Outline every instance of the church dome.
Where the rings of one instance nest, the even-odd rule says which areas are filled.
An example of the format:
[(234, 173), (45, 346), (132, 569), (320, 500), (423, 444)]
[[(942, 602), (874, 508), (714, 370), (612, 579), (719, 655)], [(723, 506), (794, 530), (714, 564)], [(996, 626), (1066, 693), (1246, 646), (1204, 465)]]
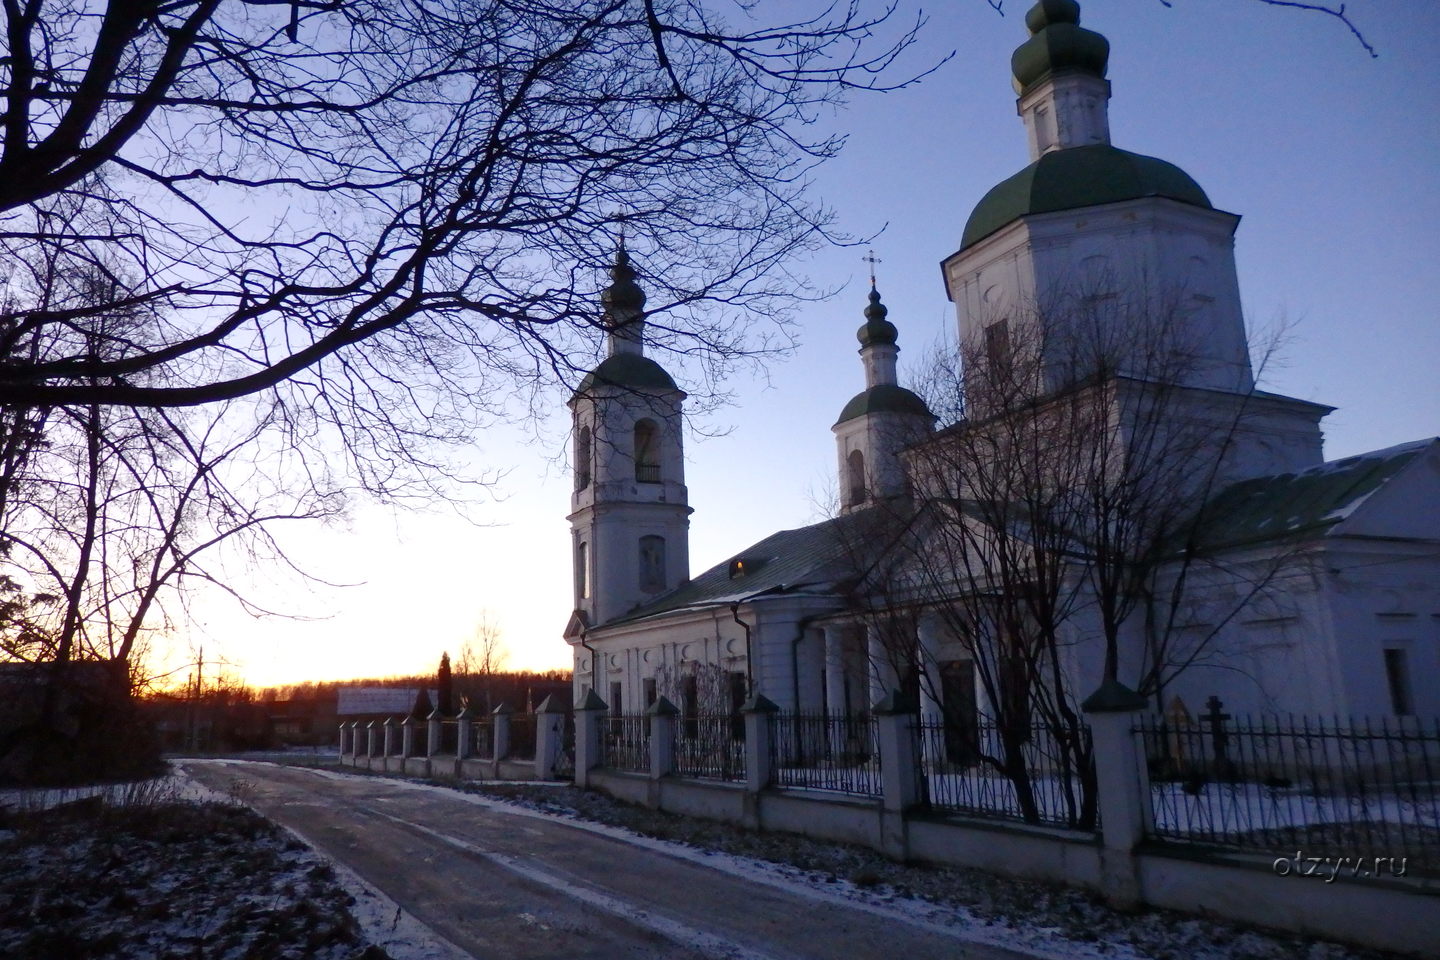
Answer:
[(577, 389), (576, 394), (583, 394), (597, 386), (611, 386), (644, 392), (675, 391), (679, 389), (669, 374), (654, 360), (637, 353), (617, 353), (608, 357), (584, 377)]
[(1011, 68), (1017, 92), (1023, 94), (1028, 87), (1048, 75), (1064, 71), (1080, 71), (1104, 78), (1108, 66), (1109, 44), (1103, 35), (1079, 26), (1080, 10), (1077, 0), (1041, 0), (1026, 14), (1026, 24), (1033, 35), (1012, 54)]
[(1204, 191), (1185, 171), (1167, 161), (1129, 152), (1104, 143), (1052, 151), (990, 190), (972, 212), (963, 231), (962, 251), (1013, 221), (1027, 215), (1062, 211), (1149, 197), (1161, 197), (1207, 209), (1214, 209)]
[(867, 322), (857, 330), (857, 338), (863, 347), (879, 344), (896, 344), (898, 337), (898, 331), (894, 324), (888, 321), (888, 308), (882, 303), (879, 291), (872, 286), (869, 296), (869, 302), (863, 313)]
[(908, 389), (892, 384), (876, 384), (852, 398), (843, 409), (835, 425), (872, 413), (886, 412), (918, 415), (934, 419), (933, 415), (920, 397)]

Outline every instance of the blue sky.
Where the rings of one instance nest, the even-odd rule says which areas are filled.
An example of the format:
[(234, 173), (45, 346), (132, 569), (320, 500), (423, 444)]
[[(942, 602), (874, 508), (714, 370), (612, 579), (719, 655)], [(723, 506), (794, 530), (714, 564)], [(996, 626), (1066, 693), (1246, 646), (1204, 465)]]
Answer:
[[(1440, 82), (1440, 2), (1353, 0), (1348, 7), (1380, 57), (1372, 59), (1341, 24), (1329, 17), (1238, 0), (1083, 0), (1083, 23), (1110, 39), (1111, 129), (1115, 145), (1178, 163), (1202, 185), (1216, 207), (1243, 215), (1236, 242), (1243, 302), (1251, 326), (1289, 320), (1294, 336), (1264, 388), (1339, 407), (1324, 423), (1329, 459), (1440, 433)], [(444, 508), (416, 515), (359, 507), (349, 528), (288, 537), (298, 557), (328, 580), (361, 584), (343, 590), (296, 593), (288, 582), (261, 587), (282, 606), (318, 620), (255, 622), (221, 606), (203, 606), (201, 627), (176, 648), (203, 643), (255, 684), (431, 670), (443, 650), (456, 651), (486, 609), (502, 627), (514, 667), (569, 666), (569, 652), (559, 635), (569, 611), (569, 480), (560, 457), (569, 423), (558, 399), (548, 421), (477, 430), (475, 462), (507, 470), (495, 499), (473, 511), (486, 526), (468, 526)], [(876, 233), (879, 285), (900, 333), (901, 373), (955, 323), (937, 264), (957, 248), (967, 214), (985, 191), (1029, 162), (1007, 67), (1011, 52), (1025, 37), (1023, 5), (1007, 0), (1001, 17), (980, 0), (952, 0), (931, 12), (915, 62), (958, 54), (916, 88), (857, 98), (827, 121), (851, 137), (844, 155), (817, 174), (816, 191), (838, 212), (840, 228), (856, 236)], [(864, 385), (854, 337), (866, 293), (865, 248), (826, 249), (800, 266), (818, 287), (844, 287), (828, 302), (808, 305), (799, 314), (800, 347), (791, 358), (728, 379), (734, 402), (696, 423), (687, 440), (693, 574), (772, 532), (818, 519), (834, 482), (832, 423), (845, 401)]]

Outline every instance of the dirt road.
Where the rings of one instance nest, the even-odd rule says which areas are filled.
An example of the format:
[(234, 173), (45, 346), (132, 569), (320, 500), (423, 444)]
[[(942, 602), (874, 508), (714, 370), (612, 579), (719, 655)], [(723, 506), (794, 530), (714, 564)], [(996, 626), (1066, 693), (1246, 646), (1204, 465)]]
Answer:
[(449, 791), (420, 788), (400, 781), (238, 761), (186, 762), (191, 777), (218, 791), (237, 794), (265, 815), (290, 828), (365, 879), (443, 937), (479, 960), (598, 960), (726, 958), (737, 960), (953, 960), (1014, 960), (1027, 955), (968, 940), (965, 930), (906, 916), (903, 911), (849, 902), (809, 885), (717, 868), (693, 852), (667, 850), (663, 844), (636, 842), (542, 815), (499, 810)]

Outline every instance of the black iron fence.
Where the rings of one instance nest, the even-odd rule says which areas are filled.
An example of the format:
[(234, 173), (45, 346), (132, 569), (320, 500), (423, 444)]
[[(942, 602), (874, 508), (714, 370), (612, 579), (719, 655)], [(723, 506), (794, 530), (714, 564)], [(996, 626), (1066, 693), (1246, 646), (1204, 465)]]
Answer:
[(636, 772), (650, 772), (650, 754), (649, 717), (640, 716), (610, 716), (602, 722), (602, 740), (603, 766), (623, 771)]
[(727, 781), (742, 781), (746, 778), (744, 727), (737, 717), (726, 715), (703, 715), (687, 718), (677, 725), (677, 737), (675, 743), (674, 771), (678, 776)]
[(868, 715), (848, 716), (781, 712), (773, 715), (770, 730), (775, 783), (780, 786), (831, 791), (867, 797), (879, 797), (882, 792), (880, 758), (874, 717)]
[(1410, 872), (1440, 871), (1440, 720), (1393, 719), (1376, 721), (1287, 717), (1235, 718), (1221, 712), (1218, 700), (1200, 720), (1152, 717), (1136, 724), (1150, 773), (1153, 836), (1166, 841), (1265, 851), (1286, 856), (1364, 858), (1408, 857)]
[(1094, 829), (1097, 821), (1093, 751), (1088, 727), (1045, 724), (1032, 721), (1010, 729), (979, 713), (960, 722), (926, 714), (917, 721), (925, 804), (934, 811), (979, 816), (1080, 829)]
[(471, 740), (470, 756), (480, 759), (493, 759), (493, 720), (487, 717), (483, 719), (471, 720)]
[(534, 760), (536, 745), (537, 715), (529, 713), (518, 713), (510, 715), (509, 736), (509, 747), (506, 757), (497, 759)]

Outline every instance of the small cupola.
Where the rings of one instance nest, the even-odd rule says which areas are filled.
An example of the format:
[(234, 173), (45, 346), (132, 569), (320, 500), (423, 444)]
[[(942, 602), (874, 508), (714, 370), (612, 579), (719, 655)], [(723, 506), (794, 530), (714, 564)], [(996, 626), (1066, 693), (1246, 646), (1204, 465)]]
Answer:
[(631, 264), (629, 255), (622, 238), (610, 274), (613, 282), (600, 293), (605, 322), (610, 334), (609, 352), (612, 356), (621, 353), (640, 353), (643, 341), (646, 294), (636, 281), (637, 275)]
[(1025, 22), (1032, 36), (1013, 52), (1011, 64), (1016, 93), (1023, 97), (1036, 83), (1049, 76), (1064, 72), (1082, 73), (1104, 80), (1108, 65), (1109, 43), (1103, 35), (1079, 26), (1080, 6), (1076, 0), (1041, 0), (1026, 14)]

